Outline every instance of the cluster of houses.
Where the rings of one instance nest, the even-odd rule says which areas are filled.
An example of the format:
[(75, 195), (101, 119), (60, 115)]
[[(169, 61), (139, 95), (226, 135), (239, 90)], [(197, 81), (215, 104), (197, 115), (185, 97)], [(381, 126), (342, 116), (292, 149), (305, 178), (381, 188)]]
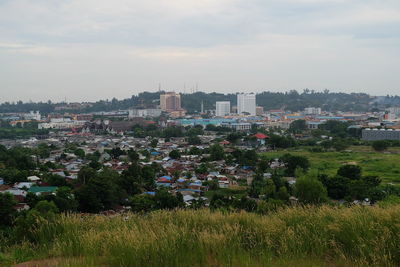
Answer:
[(0, 193), (9, 193), (13, 195), (18, 204), (15, 207), (18, 211), (27, 210), (30, 208), (25, 202), (25, 198), (28, 193), (32, 193), (38, 196), (42, 195), (55, 194), (57, 187), (55, 186), (50, 186), (42, 181), (38, 176), (33, 175), (26, 178), (26, 182), (19, 182), (12, 185), (4, 185), (4, 179), (0, 177)]
[[(140, 165), (144, 166), (156, 163), (162, 167), (165, 175), (155, 178), (156, 186), (166, 188), (171, 192), (182, 194), (185, 202), (188, 206), (194, 200), (202, 199), (206, 201), (206, 193), (209, 189), (211, 181), (216, 188), (234, 188), (250, 184), (254, 173), (252, 169), (245, 166), (239, 166), (235, 164), (227, 164), (224, 160), (207, 163), (207, 171), (199, 173), (197, 169), (203, 165), (202, 157), (207, 155), (190, 155), (186, 152), (193, 148), (201, 151), (207, 149), (210, 143), (220, 136), (212, 135), (199, 136), (203, 143), (199, 145), (189, 145), (185, 137), (165, 139), (159, 138), (156, 146), (151, 146), (152, 138), (135, 138), (130, 136), (88, 135), (83, 134), (73, 135), (57, 133), (45, 140), (37, 140), (33, 138), (21, 141), (19, 145), (30, 148), (35, 148), (44, 143), (53, 148), (48, 156), (44, 158), (33, 156), (34, 160), (43, 163), (51, 162), (49, 173), (62, 177), (68, 181), (74, 181), (78, 176), (80, 169), (89, 163), (89, 160), (76, 155), (73, 151), (68, 151), (72, 143), (78, 149), (84, 151), (86, 155), (96, 153), (100, 156), (99, 163), (119, 173), (129, 168), (128, 151), (133, 149), (138, 152)], [(50, 186), (41, 180), (41, 172), (37, 169), (36, 176), (27, 176), (26, 181), (12, 185), (4, 185), (4, 179), (0, 179), (0, 192), (7, 192), (12, 194), (18, 202), (18, 209), (26, 209), (25, 198), (28, 192), (39, 195), (44, 194), (55, 194), (57, 187)], [(229, 142), (225, 140), (220, 143), (226, 153), (232, 152), (232, 148), (228, 146)], [(173, 159), (169, 155), (172, 150), (176, 150), (181, 153), (181, 157)], [(256, 138), (260, 142), (264, 142), (267, 136), (257, 133)], [(123, 152), (116, 157), (110, 152), (116, 149)], [(9, 147), (16, 144), (0, 142)], [(242, 146), (241, 149), (251, 149), (251, 146)], [(145, 194), (155, 194), (155, 192), (145, 192)]]

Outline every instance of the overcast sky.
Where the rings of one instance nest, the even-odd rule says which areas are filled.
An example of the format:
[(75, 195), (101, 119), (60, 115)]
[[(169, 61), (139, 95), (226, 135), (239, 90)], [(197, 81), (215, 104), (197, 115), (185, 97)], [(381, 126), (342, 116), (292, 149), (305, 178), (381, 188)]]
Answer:
[(79, 101), (118, 98), (125, 98), (144, 90), (156, 91), (160, 82), (162, 89), (184, 91), (188, 92), (197, 85), (201, 91), (233, 92), (240, 91), (256, 92), (264, 90), (279, 91), (308, 88), (318, 90), (366, 92), (375, 95), (400, 94), (400, 0), (394, 0), (55, 0), (0, 0), (0, 102), (21, 100), (25, 101), (54, 100)]

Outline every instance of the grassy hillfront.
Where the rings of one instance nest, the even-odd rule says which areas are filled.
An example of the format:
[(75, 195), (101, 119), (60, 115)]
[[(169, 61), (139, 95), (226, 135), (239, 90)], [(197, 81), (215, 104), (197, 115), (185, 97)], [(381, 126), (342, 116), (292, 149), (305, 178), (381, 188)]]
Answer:
[(288, 150), (264, 153), (263, 155), (269, 158), (278, 157), (288, 153), (295, 155), (304, 156), (308, 158), (311, 164), (311, 170), (315, 170), (321, 173), (332, 175), (336, 174), (337, 171), (343, 164), (354, 163), (362, 167), (364, 176), (365, 175), (377, 176), (381, 178), (384, 183), (391, 183), (400, 184), (400, 155), (399, 151), (393, 149), (391, 154), (373, 151), (370, 147), (350, 147), (351, 152), (310, 152), (304, 149), (298, 150)]
[(399, 266), (400, 259), (400, 205), (383, 208), (378, 206), (341, 208), (328, 206), (316, 207), (296, 207), (288, 208), (263, 216), (245, 212), (227, 214), (202, 210), (159, 211), (144, 215), (131, 214), (112, 217), (97, 215), (62, 215), (51, 223), (42, 222), (34, 234), (36, 244), (26, 243), (1, 248), (4, 254), (0, 254), (0, 266), (36, 259), (38, 263), (44, 264), (46, 259), (63, 266), (253, 266)]

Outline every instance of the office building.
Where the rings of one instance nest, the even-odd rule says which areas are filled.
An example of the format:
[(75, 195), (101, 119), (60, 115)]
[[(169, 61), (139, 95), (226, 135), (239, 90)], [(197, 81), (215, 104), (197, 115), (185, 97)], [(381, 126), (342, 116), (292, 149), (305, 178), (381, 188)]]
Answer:
[(261, 106), (257, 106), (256, 109), (256, 115), (259, 116), (263, 115), (264, 113), (263, 107)]
[(128, 115), (128, 117), (129, 119), (137, 117), (158, 117), (161, 115), (162, 111), (161, 109), (155, 109), (149, 108), (147, 109), (130, 109)]
[(395, 116), (400, 116), (400, 107), (391, 107), (387, 109), (388, 113), (391, 113), (397, 115)]
[(230, 102), (228, 101), (217, 101), (216, 104), (216, 116), (221, 116), (219, 117), (225, 116), (230, 114)]
[(308, 107), (304, 109), (304, 114), (307, 115), (321, 115), (322, 112), (321, 108), (309, 107)]
[(238, 94), (237, 97), (237, 113), (241, 115), (250, 115), (255, 116), (256, 114), (256, 98), (255, 94), (251, 93), (244, 93), (242, 94)]
[(169, 112), (174, 111), (181, 110), (181, 95), (174, 92), (169, 92), (161, 95), (160, 96), (160, 106), (162, 111), (166, 111)]

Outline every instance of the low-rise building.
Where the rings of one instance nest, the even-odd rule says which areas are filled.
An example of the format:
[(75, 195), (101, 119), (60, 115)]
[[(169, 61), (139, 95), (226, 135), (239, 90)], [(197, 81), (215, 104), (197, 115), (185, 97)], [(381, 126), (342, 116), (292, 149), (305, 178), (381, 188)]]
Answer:
[(362, 139), (366, 141), (389, 140), (400, 140), (400, 130), (386, 129), (371, 129), (367, 128), (362, 130)]

